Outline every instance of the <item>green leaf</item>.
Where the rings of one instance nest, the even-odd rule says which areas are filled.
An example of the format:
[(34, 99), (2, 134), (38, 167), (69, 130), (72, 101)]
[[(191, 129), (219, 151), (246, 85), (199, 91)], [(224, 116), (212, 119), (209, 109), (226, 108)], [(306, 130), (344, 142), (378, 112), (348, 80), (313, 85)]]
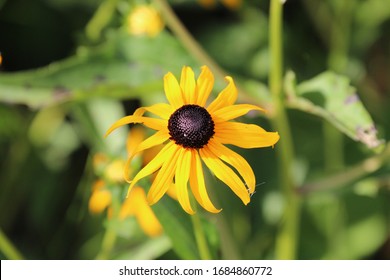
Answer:
[(165, 233), (170, 239), (172, 243), (173, 249), (178, 256), (182, 259), (200, 259), (196, 245), (195, 238), (193, 234), (192, 226), (189, 215), (182, 210), (177, 202), (169, 198), (164, 198), (157, 203), (153, 207), (154, 212), (161, 223), (163, 227)]
[(342, 132), (351, 138), (364, 144), (369, 148), (383, 148), (382, 141), (377, 138), (377, 131), (373, 121), (369, 113), (365, 108), (358, 95), (355, 88), (351, 86), (349, 78), (327, 71), (305, 82), (295, 85), (295, 75), (292, 71), (288, 73), (285, 80), (285, 86), (287, 97), (287, 105), (292, 108), (298, 109), (324, 118)]
[(96, 97), (102, 97), (114, 99), (134, 98), (149, 99), (159, 95), (163, 96), (163, 75), (168, 71), (178, 72), (184, 64), (194, 64), (194, 61), (171, 34), (164, 32), (154, 38), (129, 36), (118, 32), (113, 34), (108, 42), (95, 49), (80, 48), (76, 55), (62, 61), (56, 62), (39, 69), (14, 73), (0, 73), (0, 102), (24, 104), (34, 108), (38, 108), (60, 102), (71, 101), (83, 101)]
[(123, 259), (130, 260), (128, 259), (139, 260), (147, 260), (156, 259), (171, 249), (171, 242), (167, 236), (163, 235), (163, 236), (146, 240), (134, 248), (118, 255), (114, 259)]

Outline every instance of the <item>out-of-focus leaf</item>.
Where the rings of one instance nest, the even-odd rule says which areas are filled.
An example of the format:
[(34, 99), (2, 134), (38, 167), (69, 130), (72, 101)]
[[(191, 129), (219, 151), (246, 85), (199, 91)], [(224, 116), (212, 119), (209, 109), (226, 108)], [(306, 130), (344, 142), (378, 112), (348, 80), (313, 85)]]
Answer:
[(176, 202), (168, 198), (166, 198), (161, 200), (152, 207), (157, 217), (161, 223), (164, 229), (165, 234), (169, 237), (172, 243), (173, 249), (178, 256), (182, 259), (199, 259), (199, 255), (197, 249), (195, 245), (196, 244), (192, 229), (192, 225), (189, 218), (188, 214), (185, 213)]
[[(380, 196), (371, 197), (356, 195), (352, 193), (348, 193), (341, 199), (331, 194), (312, 195), (306, 202), (305, 209), (310, 215), (303, 220), (304, 224), (301, 239), (303, 248), (310, 248), (313, 246), (317, 246), (316, 250), (309, 250), (302, 253), (302, 258), (329, 259), (359, 259), (367, 257), (381, 245), (385, 241), (387, 233), (386, 224), (385, 198)], [(313, 245), (314, 243), (310, 246), (310, 242), (322, 242), (322, 245)], [(311, 223), (313, 228), (306, 227)]]
[(355, 88), (350, 85), (350, 81), (347, 77), (330, 72), (324, 72), (313, 78), (295, 86), (295, 77), (294, 73), (290, 72), (286, 75), (285, 86), (287, 97), (287, 104), (292, 108), (298, 109), (324, 118), (341, 131), (351, 138), (364, 144), (370, 148), (379, 148), (383, 142), (377, 138), (377, 131), (371, 117), (358, 96)]
[(171, 241), (167, 236), (163, 235), (163, 236), (156, 238), (149, 239), (128, 251), (120, 254), (113, 259), (123, 259), (144, 260), (156, 259), (158, 258), (169, 250), (171, 249)]
[(113, 34), (109, 42), (97, 49), (91, 49), (81, 48), (75, 56), (65, 60), (51, 64), (46, 67), (40, 69), (16, 73), (0, 73), (0, 101), (8, 103), (20, 103), (36, 108), (59, 102), (77, 100), (83, 100), (95, 97), (102, 97), (118, 99), (123, 98), (141, 98), (149, 99), (157, 94), (162, 96), (163, 76), (167, 71), (179, 71), (183, 64), (195, 64), (193, 60), (172, 35), (163, 32), (155, 38), (137, 37), (120, 34)]

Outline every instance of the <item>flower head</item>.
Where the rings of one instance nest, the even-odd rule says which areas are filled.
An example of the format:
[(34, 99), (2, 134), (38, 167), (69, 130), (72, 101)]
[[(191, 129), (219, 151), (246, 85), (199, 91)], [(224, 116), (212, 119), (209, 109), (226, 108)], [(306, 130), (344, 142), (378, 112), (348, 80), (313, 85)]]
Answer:
[(127, 29), (130, 34), (137, 35), (141, 35), (145, 34), (152, 37), (156, 35), (161, 32), (164, 27), (164, 23), (160, 15), (156, 9), (149, 5), (141, 5), (143, 6), (138, 6), (133, 10), (131, 12), (127, 18)]
[[(216, 213), (220, 211), (212, 203), (207, 193), (203, 171), (202, 160), (215, 176), (229, 186), (234, 193), (247, 205), (250, 200), (250, 195), (255, 191), (255, 177), (252, 169), (246, 160), (240, 155), (228, 148), (224, 144), (231, 144), (243, 148), (255, 148), (273, 146), (279, 139), (278, 132), (268, 132), (259, 126), (252, 124), (245, 124), (232, 120), (253, 110), (264, 111), (260, 107), (248, 104), (242, 104), (234, 105), (238, 94), (237, 89), (231, 77), (226, 77), (228, 84), (219, 94), (217, 98), (206, 107), (206, 103), (214, 84), (214, 77), (207, 66), (203, 66), (197, 81), (192, 69), (188, 67), (183, 67), (179, 83), (170, 71), (164, 78), (164, 90), (169, 104), (160, 103), (147, 107), (138, 108), (133, 115), (127, 116), (117, 121), (108, 129), (106, 136), (118, 127), (131, 123), (140, 123), (157, 131), (153, 135), (143, 141), (129, 158), (129, 163), (135, 154), (157, 145), (166, 143), (160, 152), (131, 179), (125, 178), (130, 182), (129, 191), (141, 179), (157, 171), (158, 172), (147, 194), (147, 201), (151, 204), (156, 203), (167, 191), (170, 185), (174, 182), (177, 198), (183, 209), (190, 214), (194, 213), (190, 202), (188, 190), (188, 182), (193, 195), (201, 206), (210, 212)], [(154, 114), (157, 118), (143, 116), (145, 111)], [(236, 173), (230, 166), (234, 167), (242, 179)]]

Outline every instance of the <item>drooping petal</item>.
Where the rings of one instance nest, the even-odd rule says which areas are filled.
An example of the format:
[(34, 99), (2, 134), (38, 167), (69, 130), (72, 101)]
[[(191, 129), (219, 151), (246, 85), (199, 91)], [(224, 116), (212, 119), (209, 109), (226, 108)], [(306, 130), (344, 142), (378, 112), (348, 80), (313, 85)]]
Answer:
[(228, 76), (224, 78), (228, 81), (228, 85), (221, 91), (216, 99), (207, 107), (207, 111), (211, 114), (215, 111), (227, 106), (233, 105), (237, 99), (238, 93), (237, 89), (232, 78)]
[(212, 152), (224, 161), (235, 168), (242, 177), (243, 178), (250, 193), (253, 193), (255, 189), (255, 176), (253, 171), (251, 167), (245, 159), (240, 155), (228, 148), (223, 145), (212, 139), (208, 144), (208, 146)]
[(160, 170), (154, 180), (147, 195), (147, 200), (150, 205), (155, 203), (166, 193), (167, 189), (171, 186), (177, 165), (177, 160), (181, 147), (176, 145), (171, 142), (171, 148), (164, 154), (163, 159), (164, 161)]
[(273, 146), (280, 138), (278, 132), (268, 132), (261, 128), (260, 126), (252, 124), (247, 124), (235, 122), (223, 122), (219, 123), (215, 123), (215, 132), (214, 139), (218, 141), (223, 144), (232, 144), (242, 148), (256, 148)]
[(192, 154), (192, 158), (190, 178), (190, 184), (192, 192), (194, 196), (198, 202), (203, 208), (212, 213), (218, 213), (223, 209), (218, 209), (214, 206), (209, 197), (206, 189), (202, 166), (199, 154), (196, 150), (191, 150)]
[(190, 67), (186, 66), (185, 65), (182, 69), (180, 82), (180, 86), (182, 90), (184, 102), (184, 104), (194, 104), (197, 98), (196, 97), (196, 91), (195, 76), (193, 71)]
[(250, 199), (249, 193), (247, 189), (240, 178), (236, 174), (232, 169), (225, 164), (206, 146), (200, 150), (200, 155), (202, 159), (210, 170), (214, 173), (215, 176), (229, 186), (234, 193), (242, 200), (245, 205), (249, 203)]
[(174, 111), (173, 107), (169, 104), (162, 103), (158, 103), (151, 106), (145, 107), (141, 107), (137, 109), (137, 111), (138, 113), (138, 110), (142, 110), (147, 111), (161, 118), (166, 120), (169, 119), (169, 118)]
[(168, 72), (164, 77), (164, 90), (167, 98), (169, 102), (175, 110), (183, 106), (184, 104), (184, 100), (183, 98), (181, 89), (179, 84), (177, 80), (171, 72)]
[(156, 133), (149, 137), (139, 144), (135, 150), (134, 149), (134, 154), (136, 154), (157, 145), (161, 144), (167, 140), (168, 140), (170, 136), (168, 132), (166, 131), (157, 131)]
[(129, 187), (128, 192), (129, 193), (134, 185), (141, 179), (153, 173), (161, 167), (169, 158), (174, 150), (175, 150), (175, 145), (171, 142), (170, 142), (157, 154), (155, 158), (151, 161), (144, 167), (138, 172), (131, 182)]
[(231, 120), (246, 114), (251, 110), (266, 111), (260, 107), (254, 105), (246, 104), (237, 104), (239, 105), (234, 105), (228, 106), (221, 108), (213, 113), (213, 118), (214, 122), (218, 122), (227, 121)]
[(214, 77), (210, 70), (207, 66), (202, 66), (201, 68), (202, 70), (197, 80), (197, 99), (196, 104), (202, 107), (204, 107), (211, 92), (214, 85)]
[(167, 120), (158, 119), (147, 117), (130, 115), (125, 117), (124, 117), (115, 122), (107, 131), (105, 135), (105, 137), (109, 135), (111, 132), (120, 127), (127, 124), (134, 123), (141, 123), (146, 126), (155, 130), (165, 130), (168, 124)]
[(191, 206), (189, 198), (188, 189), (188, 182), (190, 174), (191, 160), (191, 150), (181, 149), (180, 154), (177, 160), (177, 165), (176, 169), (175, 178), (176, 194), (179, 202), (182, 207), (187, 213), (191, 215), (195, 213)]

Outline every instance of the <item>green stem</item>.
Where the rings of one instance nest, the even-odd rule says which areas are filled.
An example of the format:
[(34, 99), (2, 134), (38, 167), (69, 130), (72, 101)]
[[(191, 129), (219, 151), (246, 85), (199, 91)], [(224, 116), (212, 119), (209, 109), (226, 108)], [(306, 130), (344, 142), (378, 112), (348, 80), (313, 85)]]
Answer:
[(166, 0), (154, 0), (159, 7), (163, 15), (167, 25), (187, 49), (192, 54), (200, 61), (205, 64), (207, 64), (218, 77), (223, 79), (227, 75), (225, 71), (208, 55), (197, 41), (193, 37), (188, 31), (178, 18)]
[[(339, 73), (345, 73), (348, 60), (348, 51), (349, 47), (348, 45), (350, 34), (350, 32), (352, 1), (348, 0), (339, 2), (340, 7), (334, 9), (334, 15), (328, 23), (331, 27), (330, 32), (330, 39), (329, 43), (330, 49), (328, 59), (328, 68)], [(323, 124), (324, 138), (324, 156), (325, 170), (328, 172), (336, 170), (342, 170), (344, 166), (344, 138), (341, 132), (340, 132), (330, 124), (326, 122)], [(332, 150), (332, 154), (328, 152)]]
[(300, 212), (299, 199), (294, 190), (294, 179), (292, 173), (293, 160), (294, 156), (293, 145), (289, 122), (283, 103), (282, 88), (282, 70), (283, 66), (282, 49), (282, 4), (280, 0), (271, 0), (270, 13), (270, 28), (269, 26), (271, 64), (269, 82), (270, 91), (275, 108), (275, 114), (272, 123), (274, 129), (278, 131), (281, 137), (276, 149), (279, 154), (279, 172), (281, 180), (282, 190), (285, 201), (285, 206), (283, 216), (278, 234), (276, 238), (276, 250), (275, 254), (277, 259), (295, 259), (297, 255), (298, 228)]
[(319, 191), (329, 190), (337, 188), (343, 187), (351, 183), (380, 169), (384, 165), (390, 162), (390, 143), (387, 143), (386, 147), (382, 153), (371, 157), (347, 169), (326, 177), (324, 179), (320, 179), (314, 182), (308, 183), (302, 186), (298, 191), (302, 194), (308, 194), (312, 192)]
[(24, 259), (22, 255), (7, 237), (0, 227), (0, 250), (5, 256), (7, 258), (11, 260), (20, 260)]
[(107, 228), (104, 235), (101, 248), (100, 251), (97, 256), (96, 259), (103, 260), (109, 259), (113, 247), (114, 247), (117, 237), (116, 231), (111, 228), (113, 227), (107, 226)]
[(86, 26), (86, 36), (93, 42), (94, 42), (98, 41), (101, 37), (102, 30), (103, 30), (105, 26), (107, 26), (113, 15), (116, 7), (117, 5), (118, 0), (107, 0), (103, 2), (102, 2), (93, 16)]
[[(200, 257), (203, 260), (210, 260), (212, 259), (211, 255), (203, 228), (198, 211), (197, 210), (197, 214), (191, 215), (191, 220), (193, 225), (195, 238), (196, 240), (197, 246), (199, 251)], [(194, 208), (196, 208), (196, 202), (191, 205), (195, 205)]]

